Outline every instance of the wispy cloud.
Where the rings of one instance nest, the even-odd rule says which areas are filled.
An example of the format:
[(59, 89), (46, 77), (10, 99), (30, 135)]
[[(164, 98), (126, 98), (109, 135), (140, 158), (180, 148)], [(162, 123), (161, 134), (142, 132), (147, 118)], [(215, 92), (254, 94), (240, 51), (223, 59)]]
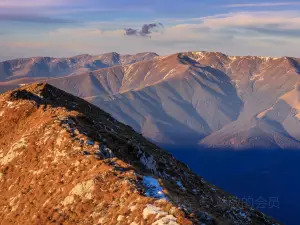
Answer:
[(152, 37), (150, 36), (152, 33), (161, 32), (164, 27), (162, 23), (153, 23), (151, 24), (144, 24), (141, 30), (130, 28), (125, 28), (125, 35), (128, 36), (133, 36), (148, 37)]
[(230, 8), (234, 8), (251, 7), (271, 7), (288, 6), (300, 6), (300, 2), (265, 2), (261, 3), (255, 3), (235, 4), (225, 5), (225, 7)]
[(50, 24), (68, 24), (77, 22), (73, 19), (69, 19), (65, 18), (64, 19), (65, 15), (61, 16), (64, 18), (57, 17), (54, 13), (48, 13), (64, 9), (72, 3), (72, 7), (78, 7), (79, 0), (73, 0), (75, 1), (67, 0), (0, 0), (0, 21), (10, 21), (24, 23)]
[[(218, 51), (235, 55), (263, 55), (278, 56), (283, 55), (300, 56), (296, 47), (300, 41), (300, 12), (296, 10), (256, 11), (248, 11), (243, 12), (235, 12), (196, 18), (181, 18), (177, 19), (161, 18), (156, 18), (157, 23), (147, 24), (148, 18), (144, 20), (139, 20), (135, 18), (131, 20), (122, 20), (118, 19), (106, 21), (99, 21), (83, 22), (81, 26), (66, 26), (68, 25), (57, 26), (53, 29), (45, 30), (38, 34), (26, 34), (26, 36), (16, 35), (11, 39), (1, 36), (0, 40), (7, 45), (2, 54), (13, 55), (17, 57), (29, 55), (45, 55), (64, 56), (85, 53), (95, 54), (96, 55), (105, 52), (117, 51), (121, 53), (134, 53), (152, 50), (160, 54), (168, 54), (183, 51), (195, 51), (199, 50)], [(164, 23), (163, 35), (158, 31), (159, 22)], [(43, 39), (43, 43), (38, 42)], [(72, 42), (69, 41), (72, 36)], [(124, 31), (124, 27), (128, 28)]]
[(20, 8), (29, 7), (27, 8), (42, 7), (59, 6), (67, 4), (73, 2), (69, 0), (21, 0), (23, 1), (17, 0), (0, 0), (0, 8)]
[(72, 20), (60, 18), (53, 18), (42, 16), (37, 15), (21, 14), (0, 14), (0, 21), (10, 21), (26, 23), (30, 23), (47, 24), (63, 24), (74, 23), (77, 22)]

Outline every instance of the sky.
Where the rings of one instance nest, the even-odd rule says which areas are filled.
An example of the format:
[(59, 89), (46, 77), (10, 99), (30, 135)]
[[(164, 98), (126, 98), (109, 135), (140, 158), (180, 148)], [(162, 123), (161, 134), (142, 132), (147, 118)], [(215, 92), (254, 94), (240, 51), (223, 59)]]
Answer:
[(300, 0), (296, 1), (218, 0), (83, 0), (0, 0), (0, 61), (15, 58), (42, 56), (64, 57), (82, 54), (88, 54), (97, 55), (108, 52), (117, 52), (123, 54), (133, 54), (139, 52), (154, 52), (163, 55), (186, 51), (216, 51), (231, 55), (287, 56), (300, 57)]

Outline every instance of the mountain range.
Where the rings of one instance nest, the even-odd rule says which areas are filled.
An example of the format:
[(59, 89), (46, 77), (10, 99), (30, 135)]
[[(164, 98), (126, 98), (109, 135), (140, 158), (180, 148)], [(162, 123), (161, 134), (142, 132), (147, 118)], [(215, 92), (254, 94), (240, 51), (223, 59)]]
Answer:
[(110, 115), (99, 108), (77, 97), (73, 96), (46, 83), (36, 83), (0, 94), (0, 188), (1, 192), (0, 203), (0, 212), (1, 224), (113, 224), (124, 225), (151, 224), (155, 225), (230, 224), (242, 225), (253, 224), (278, 224), (277, 222), (242, 202), (237, 198), (226, 193), (195, 174), (184, 164), (178, 161), (166, 151), (154, 145), (127, 125), (120, 123)]
[(201, 147), (228, 148), (250, 148), (254, 147), (287, 149), (300, 147), (299, 126), (299, 89), (300, 59), (289, 57), (274, 58), (270, 57), (240, 56), (230, 56), (217, 52), (203, 52), (186, 52), (163, 56), (159, 56), (154, 53), (144, 53), (123, 56), (116, 53), (109, 53), (97, 56), (82, 55), (66, 59), (46, 58), (42, 57), (7, 61), (0, 64), (0, 88), (1, 92), (35, 81), (46, 81), (52, 85), (84, 99), (110, 113), (116, 119), (130, 126), (150, 140), (160, 144), (181, 145), (193, 145)]

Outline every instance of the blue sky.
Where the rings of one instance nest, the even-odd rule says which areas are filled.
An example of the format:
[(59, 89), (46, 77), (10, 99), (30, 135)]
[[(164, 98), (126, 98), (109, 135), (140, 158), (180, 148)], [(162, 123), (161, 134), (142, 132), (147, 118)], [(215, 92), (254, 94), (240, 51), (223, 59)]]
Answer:
[[(86, 53), (93, 54), (100, 54), (106, 52), (132, 53), (150, 51), (156, 52), (161, 55), (184, 51), (220, 51), (232, 55), (292, 56), (300, 57), (300, 1), (268, 1), (198, 0), (85, 0), (0, 0), (0, 60), (23, 57), (40, 56), (53, 56), (62, 57)], [(129, 28), (134, 31), (132, 35), (125, 35), (125, 29)], [(146, 33), (142, 32), (146, 25)], [(156, 24), (150, 28), (149, 24)]]

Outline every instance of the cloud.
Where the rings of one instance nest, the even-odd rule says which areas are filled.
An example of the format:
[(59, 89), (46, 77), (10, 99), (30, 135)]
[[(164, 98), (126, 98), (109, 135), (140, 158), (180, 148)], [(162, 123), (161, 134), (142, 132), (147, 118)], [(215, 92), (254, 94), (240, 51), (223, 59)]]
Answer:
[(159, 23), (154, 23), (152, 24), (144, 24), (141, 30), (130, 28), (125, 28), (125, 35), (128, 36), (135, 36), (146, 37), (150, 37), (151, 39), (151, 35), (152, 33), (161, 32), (164, 27), (163, 24)]
[(19, 41), (21, 42), (14, 42), (10, 43), (9, 47), (14, 48), (42, 48), (49, 47), (49, 45), (45, 42), (25, 42)]
[(26, 23), (49, 24), (64, 24), (75, 23), (76, 21), (70, 19), (62, 18), (55, 18), (57, 17), (52, 15), (55, 13), (48, 13), (56, 11), (62, 10), (68, 6), (72, 2), (72, 7), (78, 5), (78, 0), (70, 1), (72, 0), (0, 0), (0, 21), (10, 21)]
[(262, 12), (244, 12), (230, 13), (225, 15), (212, 17), (208, 17), (204, 18), (197, 23), (188, 23), (180, 25), (182, 27), (188, 27), (192, 29), (208, 28), (212, 31), (223, 32), (229, 29), (243, 30), (250, 28), (264, 28), (268, 29), (277, 30), (287, 31), (287, 37), (290, 30), (300, 30), (300, 13), (297, 11), (291, 11), (278, 11), (274, 12), (270, 11)]
[(243, 29), (250, 31), (258, 33), (263, 35), (274, 36), (290, 37), (299, 38), (300, 36), (300, 29), (286, 29), (279, 27), (278, 27), (271, 25), (264, 25), (266, 26), (258, 27), (246, 27)]
[(138, 32), (139, 34), (138, 30), (130, 28), (126, 28), (124, 29), (125, 31), (125, 35), (130, 36), (138, 36)]
[(300, 7), (300, 2), (269, 2), (265, 2), (263, 3), (257, 3), (241, 4), (233, 4), (227, 5), (224, 7), (233, 8), (250, 7), (270, 7), (287, 6), (295, 6), (299, 5)]
[(0, 0), (0, 8), (31, 8), (42, 7), (59, 6), (64, 5), (72, 2), (69, 0), (21, 0), (23, 1), (17, 0)]
[(22, 14), (0, 14), (0, 21), (5, 21), (24, 22), (29, 23), (48, 24), (63, 24), (74, 23), (77, 21), (66, 19), (58, 18), (54, 18), (36, 15)]
[[(38, 34), (29, 34), (19, 39), (19, 35), (10, 40), (6, 36), (0, 37), (0, 45), (2, 41), (9, 44), (3, 54), (10, 54), (16, 57), (32, 55), (68, 56), (86, 53), (97, 55), (106, 52), (116, 51), (124, 54), (149, 51), (154, 51), (160, 54), (169, 54), (182, 51), (199, 51), (203, 50), (212, 51), (218, 51), (233, 55), (258, 55), (279, 56), (286, 55), (300, 57), (299, 49), (295, 47), (300, 43), (300, 12), (289, 10), (290, 11), (243, 12), (231, 13), (207, 17), (184, 20), (180, 20), (177, 25), (170, 23), (163, 29), (164, 35), (154, 31), (156, 27), (153, 28), (147, 24), (139, 29), (135, 21), (131, 22), (127, 21), (120, 22), (116, 21), (93, 23), (83, 23), (82, 26), (71, 27), (64, 27)], [(142, 37), (141, 33), (147, 37), (151, 36), (151, 40), (148, 38), (132, 38), (133, 36)], [(124, 31), (123, 27), (130, 27), (127, 35), (124, 35)], [(38, 42), (43, 39), (43, 43)]]

